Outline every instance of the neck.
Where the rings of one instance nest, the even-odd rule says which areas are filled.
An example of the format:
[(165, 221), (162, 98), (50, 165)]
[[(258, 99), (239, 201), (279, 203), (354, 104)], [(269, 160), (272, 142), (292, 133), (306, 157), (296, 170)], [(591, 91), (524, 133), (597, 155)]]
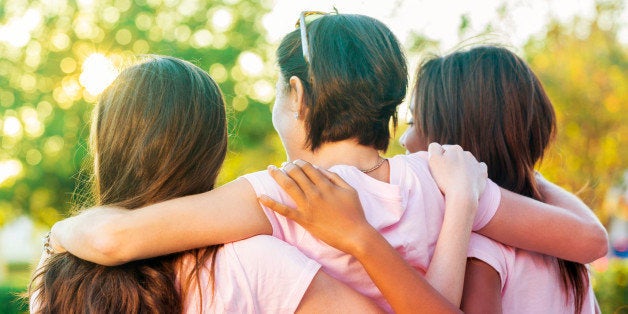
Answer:
[[(369, 169), (375, 166), (380, 160), (379, 151), (371, 147), (358, 144), (357, 141), (351, 139), (330, 143), (325, 143), (314, 152), (304, 149), (297, 152), (288, 152), (288, 156), (289, 160), (301, 159), (326, 169), (336, 165), (348, 165), (353, 166), (361, 170)], [(371, 173), (374, 174), (379, 173), (381, 169), (387, 173), (387, 167), (382, 166)]]

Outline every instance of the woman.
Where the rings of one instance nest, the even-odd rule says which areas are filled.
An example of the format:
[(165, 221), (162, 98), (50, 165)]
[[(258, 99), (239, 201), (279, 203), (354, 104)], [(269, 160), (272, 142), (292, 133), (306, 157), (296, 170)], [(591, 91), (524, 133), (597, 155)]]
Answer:
[[(427, 142), (456, 143), (473, 153), (479, 160), (487, 163), (489, 176), (497, 184), (511, 191), (542, 201), (551, 201), (552, 194), (546, 191), (558, 188), (535, 173), (534, 167), (541, 159), (555, 133), (556, 122), (553, 107), (538, 78), (523, 60), (505, 48), (486, 46), (454, 53), (427, 61), (419, 68), (413, 96), (415, 124), (406, 132), (416, 132), (420, 141), (410, 142), (410, 135), (404, 137), (403, 143), (411, 150), (418, 145), (420, 150)], [(468, 313), (493, 313), (501, 311), (508, 313), (529, 313), (540, 312), (563, 313), (595, 313), (595, 298), (588, 281), (588, 272), (584, 265), (499, 244), (481, 236), (474, 236), (471, 241), (470, 257), (465, 285), (462, 309)]]
[[(267, 236), (259, 236), (231, 244), (211, 246), (113, 267), (105, 267), (82, 260), (68, 253), (48, 255), (46, 251), (31, 287), (31, 313), (120, 313), (281, 312), (317, 312), (329, 306), (343, 311), (374, 312), (380, 311), (373, 303), (321, 271), (319, 265), (285, 243)], [(96, 108), (90, 137), (91, 149), (94, 159), (94, 197), (97, 204), (118, 206), (127, 210), (182, 196), (204, 192), (212, 189), (226, 153), (227, 141), (225, 108), (222, 96), (216, 83), (201, 69), (185, 61), (168, 57), (155, 57), (150, 60), (128, 68), (104, 91)]]
[[(562, 194), (561, 189), (547, 181), (534, 170), (555, 133), (555, 117), (552, 105), (537, 77), (524, 61), (503, 47), (483, 46), (429, 60), (419, 67), (411, 105), (415, 119), (401, 139), (401, 143), (411, 152), (424, 150), (429, 142), (459, 143), (480, 159), (488, 163), (489, 175), (496, 183), (515, 192), (549, 202), (557, 202), (556, 196)], [(596, 313), (595, 297), (589, 283), (587, 269), (581, 264), (561, 260), (554, 257), (506, 246), (474, 233), (471, 238), (462, 307), (465, 313)], [(274, 171), (273, 175), (282, 187), (288, 190), (299, 206), (296, 210), (264, 197), (263, 202), (272, 209), (295, 220), (327, 242), (335, 246), (329, 226), (331, 220), (337, 225), (349, 224), (354, 220), (338, 212), (353, 214), (358, 204), (354, 204), (339, 196), (344, 192), (339, 186), (327, 180), (307, 164), (303, 164), (303, 172), (294, 169), (289, 175)], [(311, 179), (318, 178), (317, 186), (332, 185), (326, 192), (313, 189)], [(314, 198), (315, 192), (324, 192), (323, 197)], [(345, 184), (341, 179), (335, 178), (337, 184)]]
[[(404, 97), (407, 80), (405, 61), (397, 40), (382, 23), (366, 16), (341, 14), (324, 16), (287, 35), (278, 48), (278, 61), (281, 72), (273, 115), (273, 123), (283, 142), (290, 160), (307, 160), (323, 168), (331, 168), (352, 184), (368, 183), (357, 190), (364, 204), (369, 204), (366, 214), (368, 222), (375, 225), (377, 233), (364, 223), (359, 225), (360, 236), (348, 237), (355, 259), (321, 244), (293, 222), (283, 220), (257, 201), (258, 196), (270, 192), (282, 197), (281, 201), (293, 202), (266, 172), (251, 174), (209, 192), (156, 204), (130, 212), (102, 206), (53, 226), (53, 239), (63, 248), (86, 259), (105, 264), (115, 264), (244, 238), (259, 234), (272, 234), (298, 247), (320, 263), (330, 274), (390, 309), (383, 299), (406, 301), (408, 307), (421, 305), (421, 298), (394, 297), (395, 294), (410, 294), (415, 290), (383, 285), (380, 276), (392, 270), (377, 254), (365, 254), (353, 245), (365, 238), (381, 241), (381, 233), (414, 268), (420, 270), (454, 304), (460, 301), (461, 289), (450, 283), (461, 282), (460, 259), (440, 257), (450, 252), (465, 255), (467, 231), (473, 228), (506, 243), (580, 261), (591, 261), (606, 251), (606, 235), (600, 223), (581, 212), (567, 214), (562, 209), (500, 190), (489, 181), (479, 202), (468, 194), (457, 195), (459, 188), (444, 201), (438, 186), (431, 176), (427, 161), (420, 156), (410, 155), (383, 161), (378, 152), (387, 148), (390, 135), (388, 127), (391, 118), (396, 122), (396, 107)], [(525, 216), (520, 219), (542, 229), (553, 219), (561, 219), (564, 223), (544, 236), (526, 234), (521, 224), (512, 221), (518, 207), (528, 208), (539, 216)], [(478, 214), (471, 219), (445, 213), (461, 208)], [(134, 230), (142, 230), (143, 239), (125, 241)], [(422, 234), (411, 234), (417, 225), (427, 226)], [(576, 228), (586, 230), (575, 240), (571, 231)], [(174, 208), (181, 210), (175, 218), (170, 212)], [(469, 201), (475, 202), (475, 208), (467, 209)], [(448, 240), (438, 236), (442, 229)], [(368, 279), (368, 274), (376, 282), (377, 288)], [(452, 236), (451, 230), (459, 232), (461, 236)], [(434, 209), (433, 215), (425, 214)]]

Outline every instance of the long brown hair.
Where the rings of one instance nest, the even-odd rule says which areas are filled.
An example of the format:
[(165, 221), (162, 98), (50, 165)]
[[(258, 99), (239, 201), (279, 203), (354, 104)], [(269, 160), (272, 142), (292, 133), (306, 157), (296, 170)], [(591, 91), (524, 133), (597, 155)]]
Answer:
[[(482, 46), (440, 57), (430, 59), (419, 67), (414, 92), (414, 115), (417, 133), (428, 143), (458, 144), (475, 155), (477, 159), (488, 164), (488, 177), (505, 189), (543, 201), (535, 178), (535, 166), (542, 158), (556, 131), (556, 121), (553, 107), (538, 78), (523, 60), (507, 49), (494, 46)], [(588, 284), (588, 274), (585, 265), (558, 259), (563, 288), (573, 293), (566, 293), (568, 303), (571, 295), (575, 298), (576, 311), (580, 312)]]
[(396, 109), (405, 97), (408, 79), (406, 61), (398, 41), (389, 28), (381, 22), (368, 16), (348, 14), (329, 14), (307, 24), (307, 35), (309, 42), (311, 59), (308, 64), (303, 57), (300, 30), (295, 30), (284, 37), (277, 50), (277, 58), (282, 77), (286, 80), (293, 76), (299, 77), (304, 86), (306, 105), (308, 110), (305, 119), (307, 134), (307, 144), (311, 150), (315, 150), (325, 143), (355, 138), (360, 144), (373, 147), (378, 150), (386, 150), (390, 141), (390, 120), (396, 127), (397, 120)]
[[(207, 73), (190, 63), (171, 57), (153, 57), (147, 61), (126, 69), (102, 94), (94, 115), (90, 137), (91, 151), (94, 156), (94, 171), (93, 190), (96, 203), (132, 209), (173, 198), (212, 190), (226, 153), (227, 139), (225, 106), (220, 89)], [(177, 313), (183, 310), (182, 300), (194, 282), (200, 290), (199, 271), (210, 260), (210, 270), (213, 275), (213, 259), (219, 245), (171, 255), (133, 262), (113, 267), (106, 267), (82, 260), (68, 253), (57, 254), (51, 257), (35, 276), (29, 293), (41, 313)], [(183, 268), (183, 257), (194, 259), (193, 271), (181, 275), (181, 290), (176, 285), (177, 275)]]

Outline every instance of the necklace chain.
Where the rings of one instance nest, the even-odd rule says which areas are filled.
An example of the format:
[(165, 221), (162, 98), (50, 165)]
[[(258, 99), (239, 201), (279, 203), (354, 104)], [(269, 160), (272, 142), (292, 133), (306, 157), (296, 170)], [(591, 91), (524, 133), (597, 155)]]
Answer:
[(379, 156), (380, 159), (377, 164), (370, 168), (364, 170), (360, 169), (360, 171), (366, 174), (367, 173), (369, 173), (381, 167), (382, 165), (386, 160), (386, 159)]

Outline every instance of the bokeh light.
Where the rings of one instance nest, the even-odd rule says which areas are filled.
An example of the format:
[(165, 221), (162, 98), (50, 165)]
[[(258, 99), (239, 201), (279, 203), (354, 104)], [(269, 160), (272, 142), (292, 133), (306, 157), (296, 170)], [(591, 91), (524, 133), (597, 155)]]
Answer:
[(82, 66), (82, 72), (79, 77), (80, 84), (92, 95), (98, 95), (108, 86), (113, 82), (119, 73), (119, 72), (115, 67), (112, 61), (100, 53), (93, 53), (86, 58)]
[(21, 134), (22, 128), (22, 126), (18, 118), (12, 116), (6, 117), (3, 122), (3, 132), (5, 136), (11, 137), (15, 137)]
[(213, 15), (211, 21), (212, 19), (212, 24), (217, 31), (224, 31), (228, 30), (231, 26), (233, 21), (233, 17), (232, 15), (228, 10), (224, 9), (218, 9)]
[(252, 52), (246, 51), (239, 55), (238, 61), (241, 68), (245, 75), (250, 76), (257, 76), (261, 74), (264, 68), (264, 63), (260, 56)]
[(5, 24), (0, 27), (0, 42), (5, 42), (14, 47), (18, 48), (26, 46), (29, 42), (31, 38), (31, 32), (41, 24), (42, 17), (40, 11), (33, 9), (28, 9), (23, 16), (12, 18)]
[(0, 161), (0, 185), (7, 180), (11, 178), (19, 175), (22, 171), (22, 164), (17, 160), (11, 159), (13, 160), (10, 160)]

